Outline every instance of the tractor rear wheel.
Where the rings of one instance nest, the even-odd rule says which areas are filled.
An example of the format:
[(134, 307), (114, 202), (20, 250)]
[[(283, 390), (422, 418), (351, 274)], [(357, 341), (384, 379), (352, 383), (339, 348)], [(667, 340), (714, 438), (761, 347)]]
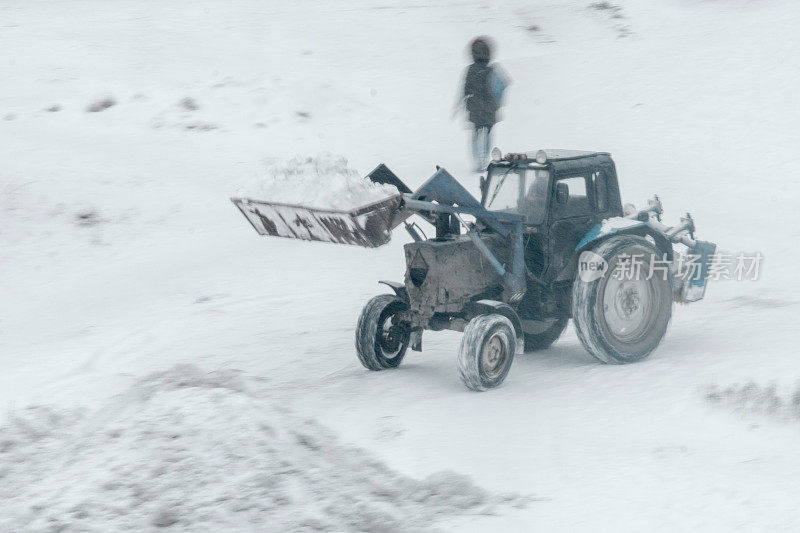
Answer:
[(516, 337), (514, 328), (510, 320), (504, 316), (497, 314), (475, 316), (465, 327), (458, 354), (458, 367), (461, 380), (470, 390), (481, 391), (496, 387), (504, 381), (510, 369), (516, 350)]
[(524, 346), (525, 352), (529, 352), (547, 349), (559, 338), (567, 326), (569, 318), (554, 318), (546, 321), (539, 322), (535, 322), (536, 327), (529, 331), (525, 331), (527, 321), (523, 321), (524, 341)]
[(408, 309), (405, 303), (395, 295), (383, 294), (374, 297), (367, 302), (358, 320), (355, 338), (355, 344), (358, 357), (363, 366), (371, 370), (377, 371), (397, 367), (401, 362), (409, 345), (410, 337), (410, 327), (406, 324), (397, 320), (397, 314)]
[(572, 315), (578, 336), (586, 350), (600, 361), (612, 364), (622, 364), (638, 361), (648, 356), (659, 344), (665, 333), (671, 317), (672, 301), (671, 280), (667, 271), (659, 272), (652, 268), (662, 257), (656, 246), (644, 238), (633, 235), (623, 235), (613, 237), (601, 243), (593, 252), (607, 264), (600, 276), (591, 276), (589, 281), (582, 280), (580, 271), (573, 285)]

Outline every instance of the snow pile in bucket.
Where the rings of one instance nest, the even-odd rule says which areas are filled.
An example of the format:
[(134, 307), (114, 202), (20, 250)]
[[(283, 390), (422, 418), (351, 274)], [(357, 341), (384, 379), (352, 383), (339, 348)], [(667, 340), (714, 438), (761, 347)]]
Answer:
[(376, 184), (367, 179), (356, 170), (349, 167), (346, 157), (322, 154), (315, 157), (297, 157), (282, 163), (271, 163), (266, 170), (266, 177), (260, 179), (255, 183), (241, 188), (237, 191), (239, 195), (256, 200), (303, 205), (309, 207), (348, 210), (398, 194), (397, 188), (389, 185)]
[(299, 530), (372, 531), (425, 530), (435, 519), (464, 514), (492, 513), (497, 504), (524, 505), (526, 500), (515, 496), (495, 497), (456, 473), (440, 472), (420, 481), (398, 474), (363, 450), (339, 443), (334, 435), (314, 421), (300, 419), (278, 406), (275, 397), (253, 391), (254, 383), (231, 371), (204, 373), (196, 367), (184, 365), (141, 379), (125, 394), (95, 413), (61, 411), (42, 406), (14, 414), (0, 432), (0, 530), (55, 530), (104, 531), (174, 526), (185, 531), (252, 530), (295, 531)]

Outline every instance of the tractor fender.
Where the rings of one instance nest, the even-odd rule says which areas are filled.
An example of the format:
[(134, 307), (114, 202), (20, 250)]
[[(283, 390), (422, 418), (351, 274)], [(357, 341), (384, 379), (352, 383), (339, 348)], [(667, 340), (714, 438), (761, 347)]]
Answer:
[(514, 328), (517, 339), (517, 345), (516, 354), (524, 353), (524, 333), (522, 327), (522, 323), (516, 311), (509, 305), (500, 301), (486, 299), (476, 301), (470, 304), (468, 311), (472, 318), (479, 315), (486, 314), (499, 314), (509, 319)]
[(663, 252), (670, 262), (673, 258), (673, 251), (672, 244), (667, 237), (660, 232), (650, 227), (644, 222), (640, 220), (623, 218), (624, 217), (613, 217), (604, 220), (590, 229), (575, 248), (576, 256), (585, 250), (593, 248), (612, 236), (620, 234), (630, 234), (642, 236), (642, 237), (651, 236), (657, 248)]
[(379, 283), (385, 285), (389, 287), (393, 290), (397, 297), (407, 303), (409, 302), (409, 297), (405, 285), (401, 283), (387, 280), (380, 280)]

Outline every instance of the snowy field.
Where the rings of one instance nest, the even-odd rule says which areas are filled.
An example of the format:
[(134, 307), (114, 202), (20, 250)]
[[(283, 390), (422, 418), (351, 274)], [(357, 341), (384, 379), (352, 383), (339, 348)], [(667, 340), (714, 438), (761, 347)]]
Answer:
[[(0, 359), (0, 531), (232, 530), (503, 531), (800, 531), (800, 359), (797, 207), (800, 191), (795, 177), (800, 125), (800, 4), (789, 0), (439, 1), (362, 1), (6, 0), (0, 3)], [(499, 62), (514, 80), (494, 142), (507, 151), (554, 147), (610, 151), (616, 160), (624, 200), (640, 205), (655, 192), (661, 195), (668, 223), (691, 211), (701, 237), (727, 251), (763, 253), (761, 280), (717, 282), (698, 305), (678, 306), (661, 347), (642, 363), (626, 366), (599, 365), (585, 352), (571, 327), (550, 350), (518, 357), (503, 387), (480, 395), (464, 389), (456, 373), (457, 332), (425, 333), (423, 353), (410, 352), (398, 370), (376, 373), (362, 369), (355, 355), (352, 330), (364, 301), (385, 290), (377, 279), (402, 279), (404, 231), (378, 250), (259, 237), (227, 198), (248, 190), (321, 199), (307, 173), (327, 172), (333, 189), (384, 162), (413, 188), (442, 165), (474, 192), (478, 177), (468, 172), (467, 133), (450, 115), (466, 60), (465, 44), (480, 33), (495, 38)]]

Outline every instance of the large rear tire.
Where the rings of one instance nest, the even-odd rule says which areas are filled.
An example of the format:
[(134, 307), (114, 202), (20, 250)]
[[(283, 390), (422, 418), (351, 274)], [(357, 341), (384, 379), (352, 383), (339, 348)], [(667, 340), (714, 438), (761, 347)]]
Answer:
[[(661, 254), (653, 244), (644, 238), (633, 235), (623, 235), (613, 237), (603, 242), (594, 250), (607, 264), (603, 276), (585, 282), (578, 274), (573, 287), (572, 314), (577, 334), (583, 345), (590, 354), (604, 363), (621, 364), (639, 361), (654, 351), (664, 336), (671, 317), (672, 301), (671, 280), (668, 273), (651, 270), (651, 266), (662, 260)], [(638, 267), (630, 262), (638, 262)]]
[(397, 313), (408, 309), (405, 303), (395, 295), (383, 294), (374, 297), (367, 302), (358, 320), (355, 337), (355, 345), (359, 360), (366, 369), (377, 371), (397, 367), (401, 362), (409, 345), (410, 335), (410, 329), (407, 324), (399, 322), (396, 317)]
[(467, 388), (476, 391), (482, 391), (499, 386), (505, 379), (511, 366), (516, 350), (516, 337), (514, 328), (510, 320), (504, 316), (497, 314), (475, 316), (465, 328), (459, 349), (458, 358), (458, 366), (460, 378)]
[(527, 323), (523, 322), (524, 340), (524, 346), (525, 352), (529, 352), (543, 350), (549, 348), (561, 335), (567, 326), (569, 318), (555, 318), (542, 322), (536, 322), (535, 331), (525, 332)]

